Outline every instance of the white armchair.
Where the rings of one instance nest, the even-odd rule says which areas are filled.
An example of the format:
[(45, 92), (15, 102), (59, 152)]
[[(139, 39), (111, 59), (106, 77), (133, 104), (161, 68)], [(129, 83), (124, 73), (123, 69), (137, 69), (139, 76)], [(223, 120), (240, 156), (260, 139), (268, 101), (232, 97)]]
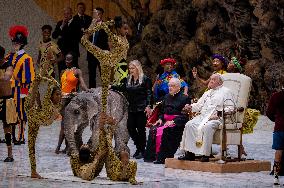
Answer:
[(219, 128), (215, 133), (213, 137), (213, 144), (221, 144), (221, 158), (225, 159), (226, 153), (227, 145), (238, 145), (238, 158), (240, 161), (241, 157), (242, 134), (242, 127), (244, 120), (245, 110), (246, 110), (250, 92), (252, 82), (250, 77), (239, 73), (227, 73), (223, 75), (224, 81), (224, 86), (230, 89), (234, 93), (236, 100), (235, 108), (235, 112), (229, 118), (225, 116), (223, 118), (223, 123), (219, 127)]

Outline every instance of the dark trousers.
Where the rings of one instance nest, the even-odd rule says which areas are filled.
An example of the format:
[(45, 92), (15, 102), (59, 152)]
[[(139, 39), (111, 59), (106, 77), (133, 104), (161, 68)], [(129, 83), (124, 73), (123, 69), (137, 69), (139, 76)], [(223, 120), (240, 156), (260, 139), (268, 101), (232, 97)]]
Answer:
[(156, 138), (157, 128), (158, 127), (154, 126), (150, 128), (148, 137), (147, 142), (146, 150), (144, 156), (144, 160), (147, 161), (152, 161), (156, 160)]
[(179, 146), (181, 141), (184, 128), (184, 126), (177, 126), (173, 127), (169, 127), (164, 129), (163, 131), (162, 140), (160, 148), (160, 152), (158, 153), (157, 160), (163, 161), (167, 158), (173, 158)]
[(144, 112), (129, 112), (128, 115), (128, 119), (127, 126), (129, 134), (133, 141), (136, 146), (137, 150), (138, 150), (144, 153), (145, 149), (146, 141), (146, 127), (145, 129), (146, 121), (147, 121), (146, 116)]
[(89, 88), (96, 88), (96, 73), (97, 67), (99, 68), (99, 72), (101, 72), (100, 67), (99, 61), (95, 58), (91, 58), (93, 59), (89, 59), (88, 62), (89, 79)]

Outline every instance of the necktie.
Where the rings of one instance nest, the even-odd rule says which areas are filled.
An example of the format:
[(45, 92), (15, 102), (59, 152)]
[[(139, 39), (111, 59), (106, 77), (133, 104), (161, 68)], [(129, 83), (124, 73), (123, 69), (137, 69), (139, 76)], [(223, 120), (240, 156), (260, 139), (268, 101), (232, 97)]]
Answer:
[(96, 44), (98, 36), (98, 31), (93, 34), (93, 39), (92, 43), (95, 44)]
[(85, 23), (84, 18), (84, 16), (80, 16), (81, 28), (84, 28)]

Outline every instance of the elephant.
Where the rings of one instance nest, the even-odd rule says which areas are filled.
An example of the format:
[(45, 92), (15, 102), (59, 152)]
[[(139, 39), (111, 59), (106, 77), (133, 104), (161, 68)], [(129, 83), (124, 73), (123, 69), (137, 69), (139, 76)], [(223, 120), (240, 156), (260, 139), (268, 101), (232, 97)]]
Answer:
[[(70, 98), (70, 102), (68, 102), (63, 106), (64, 114), (62, 121), (65, 128), (65, 135), (69, 145), (69, 153), (79, 153), (80, 146), (83, 144), (82, 138), (82, 134), (85, 128), (89, 126), (92, 133), (89, 139), (88, 144), (90, 147), (92, 153), (97, 148), (99, 141), (99, 119), (101, 111), (101, 88), (93, 88), (77, 94)], [(113, 132), (115, 143), (115, 152), (117, 153), (124, 150), (129, 153), (130, 151), (127, 145), (129, 140), (129, 136), (127, 127), (128, 109), (128, 103), (126, 98), (120, 93), (115, 91), (109, 90), (107, 105), (107, 114), (115, 118), (117, 123), (114, 128)]]

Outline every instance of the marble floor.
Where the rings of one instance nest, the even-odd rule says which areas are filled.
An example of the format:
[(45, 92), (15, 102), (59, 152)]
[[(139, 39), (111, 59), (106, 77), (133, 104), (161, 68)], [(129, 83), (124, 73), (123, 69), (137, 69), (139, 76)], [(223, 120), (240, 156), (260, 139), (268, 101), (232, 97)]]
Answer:
[[(38, 171), (45, 179), (39, 180), (29, 178), (30, 170), (27, 145), (15, 146), (13, 147), (15, 163), (4, 163), (3, 161), (6, 156), (6, 148), (5, 144), (0, 144), (0, 188), (22, 188), (41, 187), (62, 188), (66, 187), (70, 188), (101, 187), (112, 187), (116, 188), (123, 187), (134, 187), (127, 183), (121, 182), (115, 182), (109, 181), (106, 177), (105, 171), (102, 171), (101, 175), (93, 181), (89, 182), (81, 180), (72, 176), (69, 162), (69, 158), (64, 154), (55, 155), (54, 151), (57, 144), (60, 126), (60, 122), (55, 122), (51, 127), (41, 127), (37, 141), (36, 150), (37, 167)], [(212, 187), (272, 187), (273, 179), (268, 172), (228, 174), (218, 174), (180, 170), (169, 169), (165, 169), (163, 165), (155, 165), (151, 163), (145, 163), (141, 160), (137, 160), (138, 166), (137, 179), (140, 183), (137, 187), (146, 187), (161, 188), (165, 187), (174, 188), (193, 187), (197, 188)], [(245, 147), (248, 154), (248, 158), (273, 161), (273, 150), (271, 149), (272, 139), (272, 125), (264, 116), (259, 121), (257, 126), (253, 134), (245, 135), (243, 137)], [(90, 132), (87, 128), (84, 133), (84, 140), (86, 141)], [(131, 140), (129, 144), (132, 153), (136, 150)], [(232, 155), (236, 154), (234, 147), (230, 147), (229, 151)], [(0, 130), (0, 137), (3, 138), (3, 130)], [(213, 149), (218, 150), (215, 146)], [(284, 179), (281, 181), (284, 183)]]

